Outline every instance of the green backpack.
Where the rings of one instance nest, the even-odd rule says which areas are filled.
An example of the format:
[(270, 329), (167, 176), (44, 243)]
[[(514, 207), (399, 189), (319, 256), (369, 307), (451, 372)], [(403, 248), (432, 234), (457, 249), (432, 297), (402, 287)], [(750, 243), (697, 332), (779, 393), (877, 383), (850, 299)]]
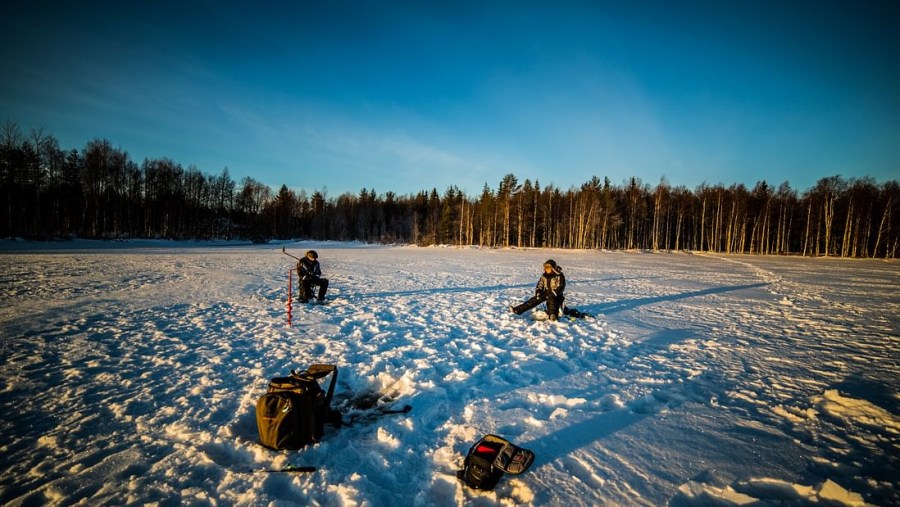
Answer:
[[(289, 449), (299, 449), (309, 444), (318, 442), (324, 434), (324, 424), (328, 422), (340, 428), (341, 418), (340, 412), (330, 409), (337, 376), (337, 366), (316, 364), (299, 373), (292, 370), (290, 376), (273, 378), (269, 384), (267, 393), (258, 400), (256, 407), (256, 415), (260, 445), (276, 450)], [(327, 392), (322, 389), (318, 380), (332, 374)]]

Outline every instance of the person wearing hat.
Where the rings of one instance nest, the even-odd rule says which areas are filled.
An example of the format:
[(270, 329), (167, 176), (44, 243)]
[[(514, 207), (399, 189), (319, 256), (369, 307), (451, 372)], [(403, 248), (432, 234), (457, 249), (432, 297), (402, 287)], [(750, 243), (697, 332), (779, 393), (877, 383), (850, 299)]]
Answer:
[(309, 250), (302, 259), (298, 260), (297, 269), (298, 275), (300, 279), (300, 288), (299, 301), (306, 304), (313, 295), (313, 286), (319, 286), (317, 299), (320, 302), (324, 301), (329, 282), (327, 279), (321, 277), (321, 270), (318, 258), (318, 253), (314, 250)]
[(535, 289), (535, 295), (521, 304), (509, 307), (511, 311), (516, 314), (521, 314), (535, 307), (546, 301), (548, 317), (552, 321), (556, 321), (558, 318), (563, 305), (566, 281), (561, 268), (554, 260), (550, 259), (543, 264), (544, 272), (540, 278)]

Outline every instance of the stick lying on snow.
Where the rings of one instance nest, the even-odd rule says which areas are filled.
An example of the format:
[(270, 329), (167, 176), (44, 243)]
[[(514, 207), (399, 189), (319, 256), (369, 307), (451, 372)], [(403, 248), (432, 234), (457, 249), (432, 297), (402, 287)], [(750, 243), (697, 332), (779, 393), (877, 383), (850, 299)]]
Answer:
[(313, 466), (300, 466), (290, 465), (284, 468), (276, 469), (272, 469), (244, 470), (238, 472), (242, 473), (310, 473), (314, 472), (318, 469)]

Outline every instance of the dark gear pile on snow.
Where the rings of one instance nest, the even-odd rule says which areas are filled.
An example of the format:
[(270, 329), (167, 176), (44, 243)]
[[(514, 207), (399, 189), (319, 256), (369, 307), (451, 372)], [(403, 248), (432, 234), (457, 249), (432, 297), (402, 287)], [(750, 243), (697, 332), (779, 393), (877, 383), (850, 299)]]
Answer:
[(534, 452), (517, 446), (505, 439), (496, 435), (488, 434), (471, 447), (464, 461), (463, 468), (457, 472), (458, 479), (473, 489), (492, 490), (505, 472), (515, 475), (523, 473), (530, 467), (534, 459)]
[[(341, 413), (330, 408), (337, 377), (337, 366), (316, 364), (299, 373), (292, 370), (290, 376), (273, 378), (270, 382), (267, 393), (258, 400), (256, 408), (256, 416), (259, 434), (259, 444), (275, 450), (288, 449), (298, 449), (308, 444), (318, 442), (324, 434), (324, 426), (326, 422), (337, 427), (341, 426)], [(330, 374), (332, 375), (327, 392), (322, 389), (318, 380)]]
[(583, 319), (591, 316), (591, 315), (583, 312), (575, 308), (567, 307), (569, 306), (564, 306), (562, 313), (564, 315), (572, 318)]

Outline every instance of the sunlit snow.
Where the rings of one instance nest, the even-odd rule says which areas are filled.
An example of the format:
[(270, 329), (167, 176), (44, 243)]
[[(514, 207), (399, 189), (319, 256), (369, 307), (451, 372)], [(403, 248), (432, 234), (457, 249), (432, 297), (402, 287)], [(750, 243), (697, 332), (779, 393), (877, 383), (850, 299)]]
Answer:
[[(296, 256), (313, 247), (332, 286), (329, 305), (293, 305), (291, 326), (287, 321), (288, 258), (276, 244), (132, 242), (43, 244), (7, 241), (0, 243), (0, 400), (3, 415), (0, 436), (0, 505), (142, 504), (241, 505), (751, 505), (888, 505), (900, 502), (900, 263), (890, 261), (583, 251), (371, 246), (352, 243), (285, 243)], [(271, 378), (314, 363), (336, 364), (340, 371), (335, 403), (354, 424), (339, 430), (327, 427), (323, 441), (299, 451), (270, 451), (256, 444), (255, 403)], [(492, 492), (466, 489), (455, 476), (470, 445), (490, 432), (536, 452), (536, 463), (525, 475), (505, 476)], [(568, 277), (567, 303), (595, 317), (554, 323), (510, 314), (508, 307), (529, 297), (546, 258), (556, 259)], [(375, 417), (359, 407), (358, 400), (378, 398), (386, 406), (412, 405), (410, 413)], [(316, 472), (303, 474), (257, 472), (289, 465), (316, 466)]]

